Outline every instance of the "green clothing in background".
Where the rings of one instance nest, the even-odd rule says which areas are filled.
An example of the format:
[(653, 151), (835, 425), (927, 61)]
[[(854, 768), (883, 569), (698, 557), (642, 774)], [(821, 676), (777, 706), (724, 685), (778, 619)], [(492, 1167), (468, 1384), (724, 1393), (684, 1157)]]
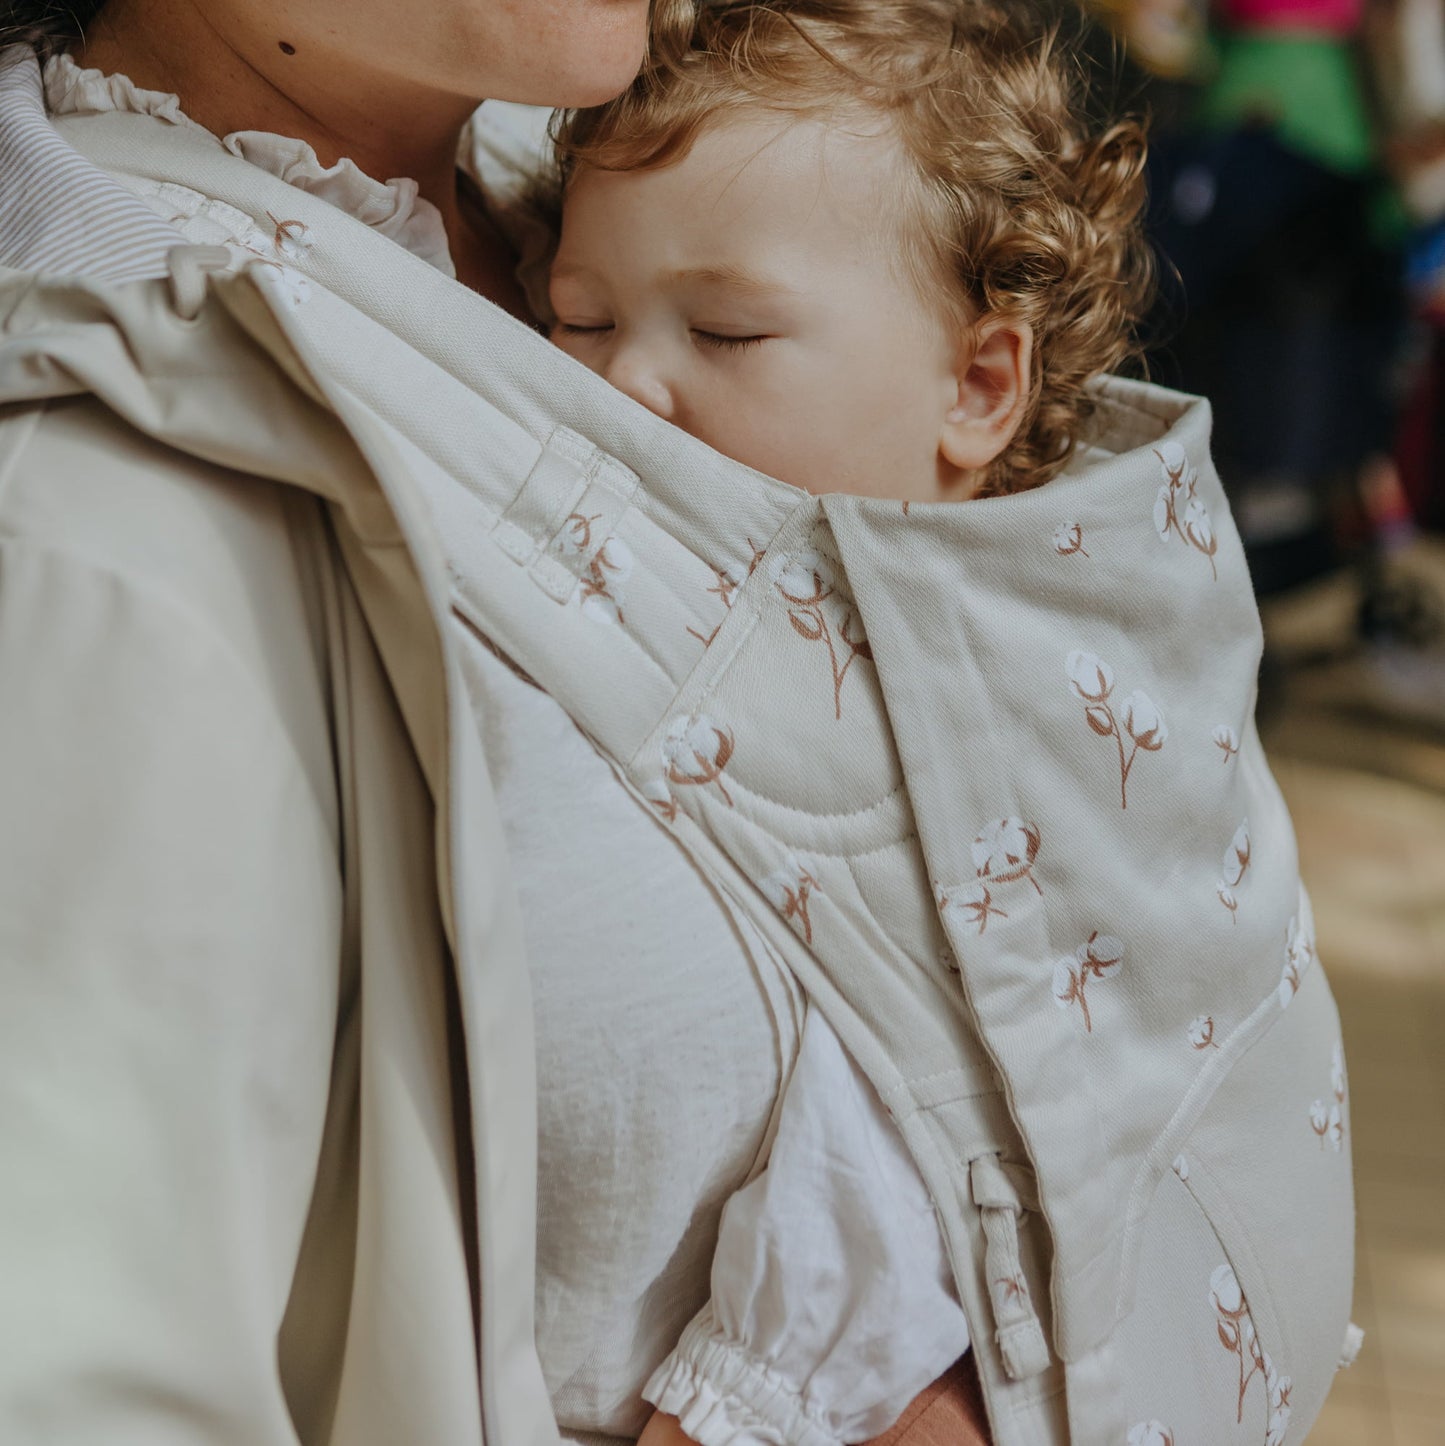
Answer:
[(1298, 32), (1238, 32), (1217, 37), (1219, 69), (1201, 99), (1200, 121), (1208, 129), (1226, 130), (1253, 123), (1268, 124), (1285, 145), (1333, 170), (1352, 175), (1370, 170), (1375, 162), (1375, 145), (1352, 51), (1348, 43), (1333, 37)]

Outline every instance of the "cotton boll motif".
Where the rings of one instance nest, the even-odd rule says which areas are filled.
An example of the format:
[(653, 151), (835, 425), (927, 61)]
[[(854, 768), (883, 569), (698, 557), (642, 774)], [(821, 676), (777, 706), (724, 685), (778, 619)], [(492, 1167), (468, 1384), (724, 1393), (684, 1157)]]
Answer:
[(1119, 972), (1123, 960), (1124, 946), (1118, 938), (1096, 932), (1069, 957), (1061, 959), (1056, 963), (1053, 974), (1053, 993), (1056, 1004), (1064, 1011), (1078, 1005), (1087, 1032), (1092, 1033), (1092, 1016), (1088, 999), (1088, 987), (1091, 981), (1110, 979)]
[(1195, 1050), (1200, 1051), (1218, 1047), (1215, 1038), (1215, 1023), (1213, 1017), (1201, 1015), (1192, 1020), (1187, 1029), (1187, 1035), (1190, 1043)]
[(731, 730), (700, 714), (693, 717), (681, 716), (673, 720), (663, 741), (662, 749), (667, 781), (674, 785), (706, 787), (714, 784), (729, 807), (734, 804), (724, 781), (724, 774), (735, 750), (735, 740)]
[(1266, 1386), (1269, 1404), (1269, 1416), (1265, 1441), (1265, 1446), (1284, 1446), (1292, 1413), (1290, 1401), (1292, 1382), (1289, 1377), (1278, 1373), (1268, 1355), (1264, 1356), (1265, 1364)]
[(1292, 1384), (1289, 1377), (1280, 1374), (1259, 1340), (1247, 1301), (1231, 1266), (1226, 1263), (1216, 1268), (1210, 1277), (1209, 1298), (1215, 1313), (1217, 1336), (1221, 1346), (1238, 1361), (1238, 1387), (1236, 1403), (1236, 1426), (1244, 1422), (1244, 1405), (1250, 1385), (1257, 1375), (1262, 1378), (1268, 1406), (1267, 1446), (1283, 1446), (1291, 1415), (1290, 1396)]
[(1061, 524), (1053, 534), (1053, 548), (1061, 557), (1075, 556), (1090, 557), (1083, 544), (1083, 533), (1081, 525), (1076, 522)]
[(658, 776), (643, 783), (641, 790), (643, 796), (666, 822), (675, 822), (679, 808), (665, 778)]
[(1104, 703), (1111, 695), (1115, 682), (1113, 670), (1095, 654), (1081, 650), (1073, 650), (1066, 657), (1066, 672), (1070, 683), (1081, 700), (1091, 704)]
[(1237, 923), (1239, 903), (1237, 890), (1247, 874), (1252, 861), (1252, 842), (1247, 819), (1237, 828), (1223, 856), (1221, 878), (1216, 887), (1216, 895), (1231, 915), (1233, 922)]
[(552, 546), (553, 551), (565, 558), (587, 560), (580, 579), (579, 598), (582, 612), (591, 619), (609, 624), (623, 624), (623, 586), (633, 575), (636, 565), (635, 556), (630, 547), (620, 536), (601, 536), (602, 513), (590, 515), (575, 511), (566, 520)]
[(1153, 515), (1154, 525), (1161, 541), (1167, 543), (1176, 538), (1208, 559), (1214, 579), (1219, 578), (1215, 561), (1218, 544), (1207, 507), (1197, 491), (1198, 475), (1180, 444), (1170, 439), (1154, 450), (1161, 466), (1163, 481), (1156, 498)]
[(1175, 1438), (1168, 1428), (1156, 1420), (1136, 1424), (1130, 1428), (1127, 1440), (1127, 1446), (1175, 1446)]
[(991, 918), (1008, 918), (1007, 912), (995, 905), (990, 889), (979, 880), (948, 892), (939, 890), (937, 894), (938, 907), (944, 918), (965, 929), (975, 929), (979, 935), (985, 933)]
[(1252, 845), (1247, 819), (1239, 825), (1224, 855), (1222, 867), (1222, 877), (1225, 884), (1230, 887), (1237, 887), (1243, 879), (1251, 863)]
[(1027, 879), (1041, 896), (1043, 891), (1031, 872), (1042, 845), (1038, 827), (1015, 818), (1006, 818), (990, 822), (975, 838), (971, 851), (977, 878), (997, 885)]
[(1308, 1111), (1311, 1129), (1320, 1140), (1321, 1148), (1332, 1147), (1336, 1153), (1343, 1153), (1345, 1138), (1344, 1113), (1347, 1093), (1342, 1044), (1336, 1043), (1332, 1054), (1330, 1076), (1332, 1097), (1328, 1099), (1317, 1099), (1312, 1102)]
[(790, 625), (801, 639), (826, 646), (832, 674), (835, 719), (841, 720), (841, 697), (845, 679), (856, 662), (872, 659), (872, 651), (856, 608), (839, 587), (836, 566), (815, 549), (804, 549), (782, 562), (773, 583), (787, 605)]
[[(737, 593), (747, 579), (756, 568), (763, 554), (755, 548), (751, 565), (730, 564), (715, 571), (716, 584), (707, 590), (709, 594), (720, 598), (724, 611), (724, 621), (733, 608)], [(710, 632), (706, 634), (691, 626), (687, 629), (688, 633), (702, 643), (705, 649), (710, 648), (722, 629), (723, 623), (721, 620)]]
[(267, 216), (274, 226), (273, 247), (277, 255), (288, 261), (301, 261), (313, 249), (314, 243), (307, 226), (299, 220), (279, 219), (268, 210)]
[(1278, 988), (1278, 997), (1282, 1008), (1287, 1008), (1300, 988), (1303, 975), (1314, 958), (1314, 940), (1309, 928), (1297, 914), (1289, 923), (1286, 941), (1286, 955)]
[(1083, 650), (1073, 650), (1067, 656), (1065, 662), (1066, 677), (1075, 696), (1085, 705), (1084, 718), (1089, 729), (1099, 737), (1114, 740), (1117, 749), (1122, 808), (1128, 808), (1128, 780), (1140, 753), (1158, 753), (1168, 739), (1168, 730), (1161, 712), (1150, 696), (1141, 690), (1132, 691), (1123, 701), (1117, 715), (1111, 701), (1115, 685), (1114, 670), (1097, 655)]
[(1168, 730), (1157, 707), (1145, 693), (1136, 689), (1124, 701), (1122, 718), (1124, 730), (1139, 749), (1154, 752), (1159, 750), (1167, 739)]
[(1214, 729), (1211, 736), (1215, 746), (1219, 749), (1222, 755), (1222, 762), (1226, 764), (1233, 758), (1237, 756), (1240, 750), (1240, 742), (1238, 734), (1234, 728), (1228, 725), (1222, 724)]
[(816, 863), (803, 855), (788, 854), (781, 868), (763, 879), (759, 885), (763, 894), (784, 919), (790, 922), (810, 946), (814, 940), (809, 907), (812, 896), (821, 892)]

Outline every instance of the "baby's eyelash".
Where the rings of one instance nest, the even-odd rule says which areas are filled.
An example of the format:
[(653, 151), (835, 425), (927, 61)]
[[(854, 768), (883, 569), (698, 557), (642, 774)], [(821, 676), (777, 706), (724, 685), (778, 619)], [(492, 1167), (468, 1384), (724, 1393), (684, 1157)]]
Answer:
[(766, 335), (738, 336), (728, 336), (694, 328), (692, 333), (699, 345), (719, 350), (740, 350), (759, 345), (768, 339)]
[(586, 336), (603, 334), (613, 329), (611, 324), (602, 324), (591, 326), (587, 326), (558, 321), (556, 329), (565, 335), (574, 336)]

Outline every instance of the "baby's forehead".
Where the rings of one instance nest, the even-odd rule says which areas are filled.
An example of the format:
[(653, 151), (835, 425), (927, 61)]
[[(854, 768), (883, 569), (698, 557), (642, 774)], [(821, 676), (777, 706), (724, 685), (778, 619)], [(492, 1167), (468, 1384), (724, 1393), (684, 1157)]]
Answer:
[[(919, 225), (915, 209), (908, 204), (911, 163), (900, 139), (886, 121), (855, 106), (798, 114), (758, 106), (721, 112), (702, 126), (684, 154), (662, 166), (619, 172), (581, 166), (571, 178), (564, 208), (564, 231), (633, 227), (641, 223), (666, 226), (718, 246), (727, 241), (751, 249), (829, 246), (884, 260), (897, 260), (901, 249), (913, 249)], [(597, 204), (597, 191), (608, 192), (604, 204)]]
[(844, 205), (870, 206), (897, 187), (909, 164), (897, 131), (884, 119), (853, 105), (791, 113), (758, 106), (720, 111), (702, 126), (686, 156), (676, 163), (698, 175), (713, 173), (728, 186), (751, 176), (758, 187), (772, 189), (774, 201), (782, 199), (777, 187), (803, 204), (815, 204), (819, 198), (832, 198)]

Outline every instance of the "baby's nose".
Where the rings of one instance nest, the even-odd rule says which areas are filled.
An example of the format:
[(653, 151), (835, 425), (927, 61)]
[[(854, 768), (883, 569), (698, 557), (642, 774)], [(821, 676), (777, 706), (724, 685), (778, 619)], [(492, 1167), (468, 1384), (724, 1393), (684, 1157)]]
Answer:
[(609, 382), (660, 417), (671, 418), (673, 411), (672, 391), (656, 366), (651, 364), (646, 354), (634, 349), (620, 349), (613, 355), (604, 375)]

